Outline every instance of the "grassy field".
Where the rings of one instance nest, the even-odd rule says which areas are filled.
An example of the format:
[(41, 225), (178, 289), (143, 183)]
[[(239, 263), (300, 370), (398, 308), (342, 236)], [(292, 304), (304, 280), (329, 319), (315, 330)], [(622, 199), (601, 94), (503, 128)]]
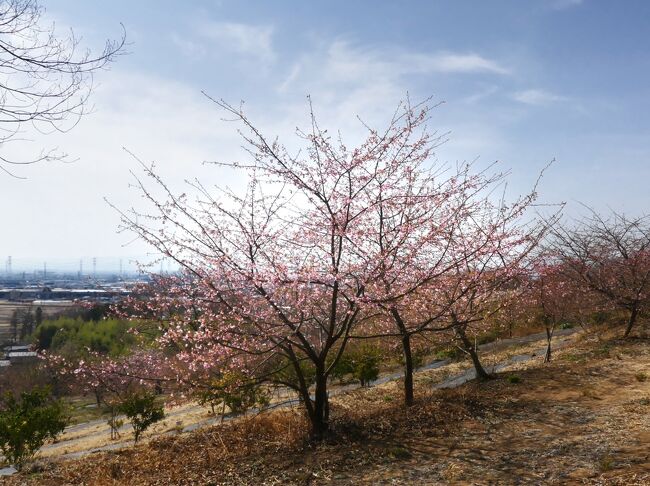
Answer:
[[(337, 396), (332, 399), (332, 419), (336, 434), (318, 446), (305, 441), (303, 416), (296, 410), (279, 410), (180, 435), (155, 437), (139, 446), (93, 454), (80, 459), (42, 464), (31, 473), (26, 472), (6, 480), (8, 484), (77, 484), (100, 485), (133, 484), (369, 484), (650, 484), (650, 339), (642, 338), (624, 340), (577, 334), (561, 349), (556, 350), (553, 363), (543, 364), (541, 356), (507, 367), (494, 381), (470, 382), (453, 389), (434, 390), (430, 386), (467, 367), (467, 362), (454, 363), (453, 368), (419, 372), (417, 404), (407, 410), (401, 405), (399, 380)], [(491, 351), (485, 359), (496, 363), (513, 354), (530, 353), (539, 343), (528, 343), (520, 347)]]

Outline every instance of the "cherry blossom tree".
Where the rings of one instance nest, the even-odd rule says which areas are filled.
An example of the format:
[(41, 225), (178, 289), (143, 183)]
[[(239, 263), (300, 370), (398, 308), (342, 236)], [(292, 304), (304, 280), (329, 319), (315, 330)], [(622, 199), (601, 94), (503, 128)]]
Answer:
[(268, 140), (240, 110), (222, 101), (213, 101), (241, 124), (251, 160), (247, 163), (221, 164), (244, 173), (248, 180), (247, 190), (242, 195), (221, 187), (215, 197), (198, 180), (190, 184), (199, 196), (192, 202), (188, 196), (174, 194), (152, 168), (143, 164), (144, 173), (167, 198), (162, 202), (141, 178), (137, 185), (156, 213), (122, 212), (124, 227), (132, 231), (177, 263), (182, 270), (172, 287), (148, 300), (149, 306), (174, 310), (160, 343), (178, 348), (178, 356), (192, 368), (235, 368), (246, 375), (277, 382), (297, 390), (312, 424), (312, 436), (319, 439), (327, 432), (329, 412), (327, 382), (355, 328), (377, 317), (371, 308), (363, 309), (364, 292), (377, 273), (359, 253), (367, 244), (369, 225), (376, 211), (375, 199), (369, 196), (369, 188), (388, 175), (413, 163), (409, 153), (427, 157), (426, 139), (412, 139), (427, 118), (428, 106), (401, 105), (384, 131), (368, 128), (368, 136), (358, 148), (348, 149), (340, 138), (335, 140), (320, 128), (312, 111), (310, 130), (296, 132), (306, 147), (295, 156), (277, 142)]
[(523, 218), (537, 198), (536, 189), (508, 205), (502, 200), (493, 201), (491, 195), (505, 180), (506, 175), (472, 171), (472, 165), (464, 165), (448, 177), (443, 177), (431, 167), (409, 167), (409, 174), (397, 174), (395, 183), (382, 185), (377, 192), (377, 205), (376, 231), (370, 239), (378, 249), (368, 260), (375, 263), (380, 272), (366, 291), (366, 298), (379, 307), (393, 324), (393, 329), (401, 339), (405, 365), (404, 393), (406, 406), (413, 403), (413, 363), (410, 342), (414, 335), (452, 330), (467, 354), (471, 357), (479, 377), (488, 377), (467, 335), (468, 328), (474, 328), (503, 305), (509, 282), (521, 273), (532, 251), (539, 244), (548, 224), (537, 218)]
[(614, 212), (608, 217), (603, 216), (592, 210), (590, 215), (576, 222), (574, 226), (558, 226), (554, 228), (552, 240), (550, 246), (562, 260), (566, 275), (595, 294), (610, 306), (627, 312), (628, 316), (624, 336), (629, 336), (639, 317), (647, 308), (650, 297), (650, 220), (647, 215), (634, 218)]
[[(455, 170), (434, 164), (433, 153), (444, 138), (427, 130), (430, 105), (401, 103), (384, 131), (364, 125), (368, 135), (358, 147), (350, 150), (340, 137), (333, 138), (319, 126), (312, 109), (310, 130), (296, 132), (304, 147), (295, 156), (277, 141), (269, 140), (240, 109), (218, 100), (211, 100), (240, 124), (250, 161), (217, 164), (246, 176), (247, 189), (240, 194), (223, 187), (210, 192), (199, 180), (188, 183), (195, 197), (175, 194), (151, 166), (141, 163), (145, 178), (136, 177), (136, 185), (151, 209), (122, 211), (123, 228), (133, 232), (181, 267), (178, 275), (168, 277), (164, 286), (142, 301), (140, 314), (165, 316), (159, 345), (173, 350), (191, 373), (208, 370), (289, 387), (297, 392), (310, 420), (312, 437), (321, 438), (329, 431), (328, 380), (352, 338), (399, 336), (405, 358), (405, 402), (413, 401), (411, 337), (416, 334), (469, 325), (474, 319), (450, 322), (441, 318), (448, 316), (451, 303), (436, 298), (451, 275), (470, 274), (480, 267), (483, 273), (499, 268), (501, 286), (528, 248), (539, 240), (535, 223), (527, 227), (518, 220), (535, 199), (534, 192), (510, 205), (491, 203), (491, 193), (504, 179), (503, 174), (474, 173), (471, 164), (459, 165)], [(461, 291), (456, 300), (468, 295)]]
[[(551, 362), (552, 339), (557, 326), (564, 322), (572, 321), (581, 310), (584, 301), (579, 298), (584, 289), (573, 280), (567, 277), (564, 269), (560, 263), (552, 261), (547, 257), (540, 260), (533, 272), (528, 291), (527, 296), (534, 307), (539, 310), (541, 319), (545, 329), (547, 341), (547, 347), (544, 358), (544, 362)], [(535, 317), (533, 313), (530, 317)]]

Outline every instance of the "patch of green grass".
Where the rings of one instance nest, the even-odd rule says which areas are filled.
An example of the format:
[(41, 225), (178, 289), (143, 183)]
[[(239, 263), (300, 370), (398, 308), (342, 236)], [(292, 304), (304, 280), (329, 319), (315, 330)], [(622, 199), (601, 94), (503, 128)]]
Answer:
[(611, 349), (610, 345), (608, 344), (604, 344), (597, 348), (593, 353), (600, 357), (609, 357)]
[(74, 397), (72, 398), (65, 398), (64, 401), (68, 409), (70, 416), (70, 424), (73, 425), (84, 423), (101, 418), (103, 415), (103, 411), (101, 407), (97, 407), (96, 402), (92, 397)]
[(495, 328), (495, 329), (490, 330), (482, 334), (477, 337), (477, 343), (480, 345), (489, 343), (497, 340), (500, 336), (500, 330)]
[(412, 458), (412, 453), (407, 449), (401, 446), (393, 446), (387, 449), (388, 454), (393, 458), (403, 460)]
[(437, 351), (434, 356), (436, 360), (452, 359), (456, 359), (462, 353), (456, 347), (452, 347), (450, 348), (442, 349)]
[(521, 382), (521, 378), (517, 375), (510, 375), (507, 377), (507, 381), (512, 384), (517, 384)]
[(606, 454), (600, 458), (598, 465), (600, 472), (606, 472), (611, 470), (614, 468), (615, 462), (612, 456), (608, 454)]

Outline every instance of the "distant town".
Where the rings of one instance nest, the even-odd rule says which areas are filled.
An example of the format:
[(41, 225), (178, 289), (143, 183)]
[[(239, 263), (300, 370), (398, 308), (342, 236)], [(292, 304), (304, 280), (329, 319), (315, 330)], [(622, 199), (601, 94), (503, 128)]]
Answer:
[(44, 317), (54, 316), (74, 307), (83, 302), (112, 303), (128, 295), (133, 286), (148, 279), (147, 274), (131, 272), (94, 272), (90, 275), (79, 272), (75, 273), (61, 271), (23, 272), (5, 271), (0, 277), (0, 368), (32, 362), (37, 359), (37, 355), (25, 340)]

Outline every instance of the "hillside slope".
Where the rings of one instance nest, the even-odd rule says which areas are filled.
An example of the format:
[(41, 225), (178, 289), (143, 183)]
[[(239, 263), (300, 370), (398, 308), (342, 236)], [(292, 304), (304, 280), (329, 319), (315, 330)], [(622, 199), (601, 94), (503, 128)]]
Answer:
[(279, 411), (237, 421), (182, 436), (160, 438), (134, 448), (95, 454), (80, 460), (59, 463), (6, 479), (7, 484), (404, 484), (650, 484), (650, 340), (642, 339), (601, 341), (589, 335), (555, 352), (553, 363), (543, 364), (540, 357), (511, 366), (494, 380), (483, 383), (471, 382), (454, 389), (422, 392), (425, 383), (434, 378), (423, 372), (418, 378), (421, 392), (414, 407), (406, 411), (401, 407), (399, 383), (393, 382), (367, 390), (358, 390), (337, 398), (331, 409), (337, 433), (325, 443), (315, 446), (305, 443), (302, 431), (303, 420), (297, 411)]

